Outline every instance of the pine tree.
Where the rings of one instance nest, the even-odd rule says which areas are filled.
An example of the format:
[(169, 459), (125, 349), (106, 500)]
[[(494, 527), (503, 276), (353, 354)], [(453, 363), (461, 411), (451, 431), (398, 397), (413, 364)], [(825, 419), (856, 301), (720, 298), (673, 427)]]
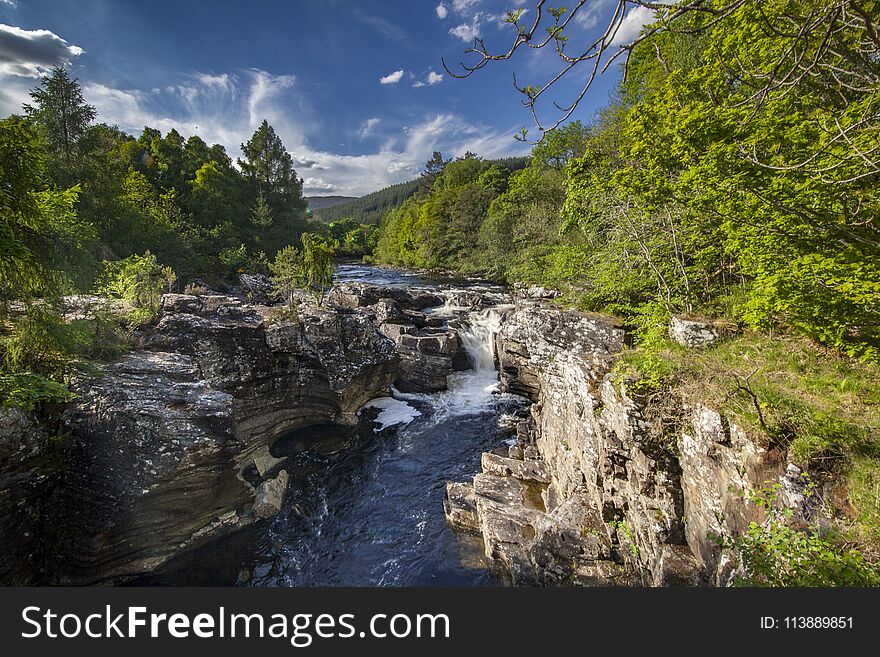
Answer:
[(256, 225), (265, 228), (267, 228), (271, 226), (273, 222), (273, 216), (272, 211), (265, 199), (265, 195), (261, 192), (260, 192), (252, 208), (251, 215), (251, 221)]
[(27, 115), (44, 128), (52, 151), (69, 166), (77, 149), (77, 145), (97, 115), (95, 108), (84, 101), (82, 90), (76, 78), (71, 79), (63, 66), (53, 67), (51, 74), (43, 77), (40, 85), (29, 93), (35, 105), (24, 104), (24, 109)]

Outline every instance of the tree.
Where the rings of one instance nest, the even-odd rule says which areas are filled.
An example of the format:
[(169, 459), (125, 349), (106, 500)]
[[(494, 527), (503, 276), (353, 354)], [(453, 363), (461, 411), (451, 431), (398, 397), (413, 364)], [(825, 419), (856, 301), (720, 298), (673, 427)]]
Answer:
[[(851, 0), (698, 0), (659, 1), (655, 0), (615, 0), (597, 8), (598, 2), (579, 0), (572, 8), (546, 6), (546, 0), (539, 0), (531, 13), (524, 8), (508, 12), (506, 19), (514, 33), (512, 45), (505, 51), (491, 52), (479, 37), (466, 52), (475, 58), (469, 63), (461, 62), (459, 71), (453, 71), (443, 62), (446, 72), (457, 78), (468, 77), (495, 62), (513, 59), (519, 50), (549, 48), (558, 56), (560, 69), (540, 85), (521, 83), (514, 74), (514, 84), (539, 133), (536, 143), (570, 118), (597, 78), (617, 61), (623, 60), (626, 79), (631, 55), (643, 42), (656, 47), (655, 36), (673, 33), (693, 35), (703, 33), (729, 21), (749, 17), (753, 36), (768, 35), (782, 43), (769, 66), (760, 66), (750, 57), (727, 56), (723, 60), (728, 75), (746, 79), (752, 102), (760, 103), (772, 95), (789, 93), (801, 83), (825, 77), (854, 90), (870, 91), (876, 83), (879, 50), (876, 3)], [(539, 106), (579, 66), (586, 67), (585, 81), (579, 82), (573, 99), (568, 103), (555, 98), (551, 101), (555, 111), (550, 119), (543, 119)], [(853, 144), (852, 132), (876, 131), (880, 117), (874, 115), (854, 127), (830, 125), (827, 130), (851, 146), (851, 155), (863, 154), (858, 144)], [(595, 23), (604, 17), (602, 32), (592, 40), (572, 46), (570, 29), (583, 19)], [(636, 36), (630, 36), (629, 26), (634, 20), (644, 25)], [(528, 130), (524, 127), (517, 138), (528, 141)], [(867, 154), (876, 175), (878, 164)]]
[(44, 128), (53, 154), (63, 159), (66, 165), (70, 166), (79, 142), (96, 116), (96, 109), (84, 101), (82, 90), (76, 78), (71, 79), (63, 66), (55, 66), (49, 75), (42, 77), (41, 86), (30, 91), (30, 95), (35, 105), (24, 105), (26, 114)]
[(424, 171), (420, 174), (418, 192), (418, 196), (425, 196), (429, 193), (434, 182), (443, 172), (446, 166), (451, 160), (444, 160), (440, 151), (434, 151), (431, 159), (427, 162)]
[(302, 183), (293, 167), (292, 158), (273, 128), (264, 120), (249, 141), (242, 145), (243, 159), (239, 159), (239, 164), (244, 174), (252, 183), (256, 192), (264, 194), (267, 202), (288, 216), (294, 211), (303, 211), (306, 207), (306, 203), (302, 196)]
[(336, 268), (333, 258), (333, 252), (324, 239), (312, 233), (304, 233), (301, 238), (303, 249), (302, 256), (304, 279), (307, 290), (311, 293), (319, 307), (323, 305), (326, 294), (332, 285), (333, 274)]
[(265, 229), (271, 227), (273, 220), (272, 210), (267, 203), (264, 195), (261, 191), (258, 195), (256, 200), (251, 210), (251, 221), (256, 225)]
[(163, 289), (170, 289), (177, 279), (172, 268), (160, 264), (154, 255), (147, 251), (142, 256), (134, 255), (122, 260), (114, 261), (105, 261), (103, 271), (97, 283), (97, 290), (108, 297), (125, 300), (132, 305), (131, 321), (135, 325), (152, 319), (157, 312)]
[(89, 265), (89, 254), (95, 238), (93, 227), (79, 220), (74, 210), (79, 191), (77, 187), (66, 191), (42, 190), (44, 154), (41, 150), (40, 141), (29, 122), (14, 116), (0, 121), (0, 318), (11, 300), (27, 303), (35, 298), (52, 299), (73, 288), (73, 279)]
[(272, 274), (272, 280), (278, 294), (287, 303), (288, 307), (292, 307), (296, 296), (296, 291), (302, 289), (307, 286), (307, 279), (304, 271), (303, 254), (293, 246), (289, 245), (277, 252), (274, 262), (269, 263), (269, 268)]
[(307, 204), (302, 195), (302, 182), (293, 167), (292, 158), (271, 126), (264, 120), (249, 141), (242, 145), (243, 159), (238, 159), (241, 170), (249, 184), (255, 200), (262, 196), (274, 219), (271, 224), (261, 228), (256, 240), (262, 249), (271, 254), (299, 235), (305, 223), (304, 214)]

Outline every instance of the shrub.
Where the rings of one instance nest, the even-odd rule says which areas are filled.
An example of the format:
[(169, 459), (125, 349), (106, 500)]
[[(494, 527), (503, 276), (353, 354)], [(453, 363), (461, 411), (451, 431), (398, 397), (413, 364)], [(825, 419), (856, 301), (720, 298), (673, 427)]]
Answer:
[(10, 374), (0, 374), (0, 402), (3, 406), (19, 408), (31, 413), (46, 404), (64, 403), (72, 400), (75, 395), (63, 384), (32, 372), (19, 372)]
[(125, 300), (130, 303), (133, 309), (129, 316), (131, 324), (140, 324), (151, 320), (156, 314), (162, 293), (173, 284), (176, 279), (172, 268), (160, 265), (153, 254), (148, 251), (142, 256), (134, 255), (120, 261), (105, 261), (103, 271), (98, 280), (97, 290), (108, 297)]

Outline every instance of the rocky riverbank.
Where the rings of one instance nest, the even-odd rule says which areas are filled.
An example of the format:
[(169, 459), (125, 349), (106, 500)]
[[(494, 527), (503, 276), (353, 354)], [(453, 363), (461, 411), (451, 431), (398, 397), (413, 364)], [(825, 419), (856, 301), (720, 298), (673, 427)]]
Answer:
[(564, 310), (550, 303), (546, 290), (520, 290), (514, 308), (505, 315), (495, 343), (502, 387), (532, 400), (531, 416), (518, 424), (516, 445), (483, 455), (482, 470), (472, 481), (449, 483), (445, 504), (448, 520), (457, 527), (483, 537), (486, 555), (517, 584), (650, 585), (723, 585), (731, 581), (732, 562), (713, 537), (740, 534), (759, 513), (739, 493), (782, 480), (787, 484), (788, 502), (796, 508), (801, 502), (797, 472), (778, 451), (761, 448), (745, 432), (716, 411), (702, 406), (676, 408), (674, 418), (652, 417), (647, 401), (630, 394), (624, 382), (615, 382), (609, 373), (615, 357), (624, 345), (624, 332), (610, 318)]
[[(370, 400), (389, 395), (391, 387), (418, 396), (445, 390), (450, 376), (472, 366), (475, 352), (481, 354), (480, 369), (491, 375), (493, 350), (502, 389), (530, 400), (529, 414), (517, 421), (515, 444), (482, 454), (481, 471), (471, 480), (448, 483), (444, 505), (449, 524), (480, 537), (487, 557), (516, 585), (724, 585), (732, 579), (732, 561), (711, 537), (738, 535), (759, 513), (739, 492), (782, 481), (785, 501), (796, 508), (803, 503), (798, 473), (777, 450), (763, 448), (739, 427), (709, 407), (677, 405), (666, 418), (609, 374), (624, 343), (624, 331), (610, 318), (562, 309), (545, 289), (518, 289), (514, 305), (502, 290), (381, 285), (347, 282), (335, 286), (324, 309), (302, 298), (292, 310), (269, 305), (264, 281), (247, 280), (242, 294), (165, 295), (156, 321), (138, 332), (136, 348), (95, 375), (74, 381), (75, 400), (50, 425), (16, 409), (3, 409), (0, 422), (0, 581), (19, 584), (48, 583), (86, 584), (130, 582), (169, 569), (277, 514), (289, 489), (307, 477), (295, 457), (307, 452), (338, 459), (377, 439), (372, 420), (380, 409), (361, 412)], [(485, 350), (465, 349), (480, 316)], [(672, 332), (713, 338), (718, 335), (692, 322)]]
[[(374, 436), (371, 427), (358, 427), (358, 412), (369, 400), (389, 394), (392, 382), (404, 390), (431, 391), (446, 388), (446, 374), (470, 367), (456, 330), (424, 310), (444, 304), (446, 298), (423, 290), (352, 284), (338, 285), (324, 310), (303, 298), (292, 312), (254, 302), (266, 300), (257, 281), (246, 281), (250, 294), (165, 295), (157, 321), (139, 331), (135, 349), (94, 376), (80, 378), (72, 385), (77, 399), (60, 413), (55, 441), (27, 413), (5, 409), (0, 422), (0, 526), (3, 538), (0, 577), (8, 583), (119, 583), (158, 571), (177, 558), (230, 536), (280, 510), (289, 481), (299, 476), (287, 458), (306, 449), (330, 455), (351, 450)], [(53, 444), (59, 462), (47, 458)]]

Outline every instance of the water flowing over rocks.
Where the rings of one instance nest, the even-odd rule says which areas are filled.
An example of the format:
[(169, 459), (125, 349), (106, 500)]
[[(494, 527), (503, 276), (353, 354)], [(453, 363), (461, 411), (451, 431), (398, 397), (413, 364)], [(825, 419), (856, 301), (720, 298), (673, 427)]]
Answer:
[(381, 332), (395, 342), (400, 364), (394, 386), (404, 392), (430, 393), (447, 389), (447, 378), (450, 374), (469, 368), (468, 357), (456, 330), (449, 325), (448, 318), (441, 315), (422, 312), (426, 309), (456, 304), (464, 299), (468, 301), (467, 309), (492, 305), (483, 294), (473, 291), (454, 291), (445, 297), (428, 290), (413, 288), (405, 289), (359, 283), (344, 283), (334, 288), (329, 301), (343, 307), (360, 308), (373, 319)]
[[(299, 514), (299, 503), (285, 499), (314, 473), (303, 453), (326, 463), (354, 454), (389, 431), (438, 421), (450, 435), (478, 436), (497, 422), (498, 442), (507, 430), (516, 437), (504, 448), (497, 442), (473, 442), (474, 455), (485, 448), (478, 472), (471, 480), (448, 483), (442, 506), (449, 525), (481, 538), (486, 558), (514, 584), (615, 586), (726, 585), (733, 579), (733, 561), (712, 537), (737, 535), (760, 514), (739, 492), (781, 482), (781, 500), (806, 519), (813, 512), (799, 471), (713, 409), (702, 405), (668, 404), (662, 411), (610, 375), (625, 334), (612, 318), (562, 309), (553, 290), (518, 285), (512, 306), (508, 291), (489, 286), (336, 284), (322, 309), (300, 295), (292, 309), (278, 307), (264, 277), (246, 277), (228, 294), (165, 294), (157, 321), (138, 331), (136, 348), (97, 374), (73, 381), (76, 398), (51, 426), (15, 409), (0, 409), (0, 581), (7, 583), (126, 583), (163, 571), (181, 573), (181, 564), (277, 515), (286, 521)], [(440, 479), (465, 477), (468, 469), (456, 469)]]
[(481, 471), (471, 482), (449, 483), (444, 504), (448, 521), (457, 528), (482, 535), (486, 554), (517, 585), (725, 585), (731, 580), (731, 561), (713, 537), (741, 534), (751, 520), (759, 520), (758, 511), (738, 493), (780, 480), (786, 468), (777, 451), (761, 449), (748, 435), (714, 410), (702, 406), (677, 408), (681, 418), (670, 430), (668, 418), (653, 417), (649, 402), (629, 393), (624, 382), (615, 382), (609, 372), (624, 343), (624, 333), (611, 318), (566, 310), (551, 303), (552, 292), (518, 287), (515, 307), (504, 315), (494, 342), (502, 389), (531, 399), (530, 416), (518, 423), (515, 443), (504, 452), (484, 453)]

